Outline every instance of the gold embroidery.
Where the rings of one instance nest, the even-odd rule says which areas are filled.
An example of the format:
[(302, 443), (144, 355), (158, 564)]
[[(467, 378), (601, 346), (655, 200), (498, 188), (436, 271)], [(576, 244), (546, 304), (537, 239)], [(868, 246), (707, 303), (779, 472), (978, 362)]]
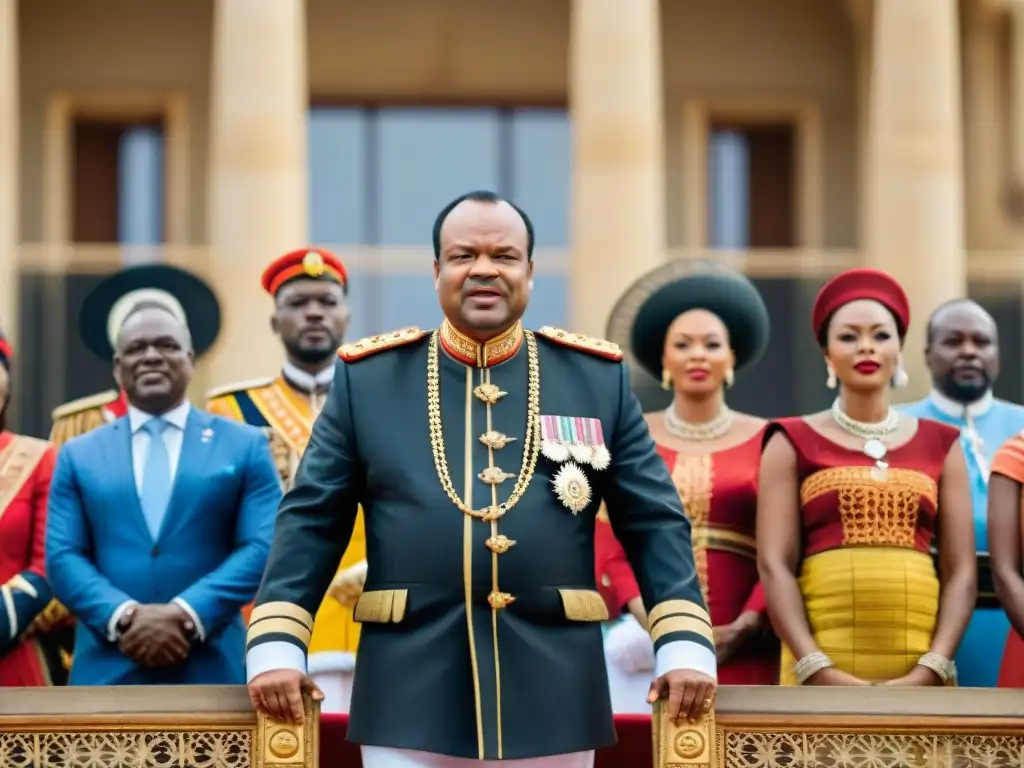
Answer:
[(354, 613), (354, 620), (361, 623), (399, 623), (404, 619), (407, 603), (408, 589), (385, 589), (365, 592), (359, 598)]
[(484, 368), (496, 365), (512, 357), (522, 344), (524, 335), (521, 323), (516, 324), (495, 338), (482, 344), (460, 333), (446, 319), (439, 330), (444, 349), (462, 362)]
[(417, 327), (409, 327), (400, 330), (361, 339), (355, 342), (341, 346), (337, 353), (342, 360), (349, 363), (368, 357), (378, 352), (408, 344), (418, 340), (426, 334)]
[(606, 340), (566, 331), (555, 327), (546, 326), (537, 330), (538, 334), (558, 344), (580, 350), (597, 356), (616, 361), (622, 360), (623, 356), (621, 349), (617, 344)]
[(753, 536), (737, 532), (732, 530), (717, 526), (707, 525), (699, 529), (695, 529), (693, 535), (695, 549), (699, 546), (707, 550), (715, 550), (728, 552), (753, 559), (756, 558), (756, 542)]
[(301, 456), (307, 445), (311, 434), (314, 418), (309, 404), (297, 394), (293, 394), (287, 384), (279, 380), (272, 386), (249, 392), (250, 398), (275, 432), (287, 443), (291, 450)]
[(571, 621), (587, 622), (606, 621), (609, 617), (607, 606), (600, 594), (594, 590), (576, 589), (567, 589), (558, 589), (563, 605), (565, 617)]
[(923, 497), (936, 506), (938, 493), (935, 480), (917, 470), (889, 468), (886, 481), (875, 480), (871, 475), (871, 466), (832, 468), (816, 472), (803, 481), (800, 491), (801, 504), (805, 506), (824, 493), (836, 492), (843, 530), (844, 544), (882, 545), (914, 547), (920, 501)]
[(710, 516), (713, 488), (713, 459), (710, 454), (692, 455), (678, 454), (672, 472), (672, 477), (692, 527), (692, 541), (694, 560), (702, 595), (705, 605), (709, 605), (708, 563), (707, 559), (708, 540), (704, 532), (707, 528)]

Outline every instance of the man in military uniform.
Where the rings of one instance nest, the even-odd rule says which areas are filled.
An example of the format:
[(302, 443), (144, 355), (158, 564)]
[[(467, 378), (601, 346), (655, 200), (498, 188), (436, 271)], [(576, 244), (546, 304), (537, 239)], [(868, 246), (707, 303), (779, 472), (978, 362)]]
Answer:
[[(114, 346), (123, 321), (137, 308), (150, 305), (162, 308), (192, 327), (194, 351), (197, 359), (212, 346), (220, 330), (220, 309), (215, 294), (205, 282), (191, 272), (164, 264), (148, 264), (127, 268), (105, 278), (87, 295), (79, 312), (79, 332), (84, 345), (100, 359), (113, 365)], [(50, 440), (59, 446), (127, 414), (128, 402), (122, 389), (111, 389), (63, 404), (53, 410)], [(66, 685), (74, 641), (72, 619), (63, 605), (54, 599), (34, 624), (42, 636), (42, 644), (55, 684)]]
[[(285, 361), (278, 376), (220, 387), (208, 393), (207, 411), (268, 430), (283, 485), (290, 487), (299, 460), (309, 440), (313, 424), (323, 405), (334, 374), (337, 348), (343, 340), (350, 317), (347, 271), (340, 258), (323, 249), (300, 249), (287, 253), (271, 263), (262, 274), (261, 285), (275, 302), (270, 324), (283, 345)], [(318, 609), (309, 650), (311, 655), (328, 651), (335, 666), (340, 662), (344, 669), (334, 671), (352, 673), (359, 636), (359, 625), (353, 621), (352, 608), (360, 592), (365, 574), (365, 546), (362, 518), (359, 513), (353, 538), (341, 561), (331, 592)], [(347, 701), (339, 701), (341, 709), (347, 709)]]
[(657, 456), (616, 345), (551, 328), (532, 333), (520, 325), (531, 291), (533, 231), (527, 215), (492, 193), (475, 192), (458, 199), (441, 212), (434, 227), (435, 284), (446, 321), (432, 334), (409, 328), (341, 347), (335, 379), (290, 491), (279, 509), (275, 539), (247, 634), (247, 671), (253, 704), (277, 719), (302, 719), (302, 691), (321, 696), (304, 672), (312, 616), (352, 531), (359, 502), (367, 509), (368, 574), (354, 614), (363, 624), (348, 736), (361, 745), (366, 768), (463, 765), (466, 759), (497, 765), (577, 768), (593, 765), (595, 749), (615, 743), (600, 624), (609, 614), (594, 582), (594, 526), (600, 500), (606, 499), (611, 522), (633, 565), (648, 609), (657, 665), (650, 700), (667, 693), (669, 716), (697, 717), (713, 706), (716, 670), (712, 631), (694, 569), (688, 522), (664, 462)]

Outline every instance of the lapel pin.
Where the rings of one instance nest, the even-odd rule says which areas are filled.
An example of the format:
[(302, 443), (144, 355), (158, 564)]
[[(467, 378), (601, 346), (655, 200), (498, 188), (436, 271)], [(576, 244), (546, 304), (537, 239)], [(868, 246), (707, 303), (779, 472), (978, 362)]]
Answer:
[(214, 433), (212, 429), (208, 428), (201, 431), (201, 442), (205, 443), (209, 442), (212, 437)]

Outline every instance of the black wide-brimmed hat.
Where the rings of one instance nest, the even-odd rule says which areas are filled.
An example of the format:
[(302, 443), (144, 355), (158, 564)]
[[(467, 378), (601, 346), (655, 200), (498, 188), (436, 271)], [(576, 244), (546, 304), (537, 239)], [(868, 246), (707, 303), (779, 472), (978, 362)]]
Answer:
[(80, 335), (87, 348), (101, 359), (109, 360), (113, 357), (116, 338), (122, 324), (133, 308), (141, 303), (160, 305), (187, 325), (192, 336), (193, 350), (197, 358), (209, 350), (218, 336), (221, 325), (221, 311), (216, 295), (208, 284), (191, 272), (165, 264), (152, 264), (130, 267), (109, 276), (93, 289), (85, 299), (79, 313)]
[(664, 264), (640, 278), (623, 295), (612, 310), (607, 330), (607, 338), (626, 350), (629, 357), (655, 379), (660, 379), (665, 336), (673, 321), (684, 312), (703, 308), (719, 317), (728, 331), (738, 370), (756, 362), (763, 353), (769, 340), (770, 326), (769, 314), (760, 293), (748, 279), (723, 260), (702, 260), (684, 259)]

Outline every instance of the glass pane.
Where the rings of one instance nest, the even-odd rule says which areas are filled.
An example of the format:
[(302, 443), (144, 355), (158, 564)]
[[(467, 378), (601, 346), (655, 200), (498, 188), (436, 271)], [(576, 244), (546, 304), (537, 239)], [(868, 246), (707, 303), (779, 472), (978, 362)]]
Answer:
[(711, 133), (709, 149), (708, 198), (710, 246), (715, 248), (730, 249), (745, 249), (749, 244), (748, 177), (748, 147), (744, 136), (740, 132), (715, 130)]
[(500, 179), (499, 122), (496, 109), (385, 109), (379, 113), (379, 145), (380, 159), (377, 182), (379, 201), (375, 244), (429, 246), (433, 222), (439, 210), (454, 197), (475, 189), (499, 190)]
[(161, 243), (164, 238), (164, 138), (161, 128), (154, 126), (131, 126), (121, 134), (118, 150), (118, 242), (128, 245), (149, 245)]
[(571, 123), (566, 110), (544, 109), (522, 109), (514, 112), (511, 122), (511, 188), (506, 193), (528, 213), (535, 226), (537, 247), (566, 248), (569, 244), (571, 192)]
[(315, 108), (310, 110), (308, 128), (310, 216), (309, 223), (310, 238), (313, 243), (328, 245), (351, 245), (365, 243), (369, 234), (367, 223), (367, 176), (366, 115), (359, 110), (338, 108)]

